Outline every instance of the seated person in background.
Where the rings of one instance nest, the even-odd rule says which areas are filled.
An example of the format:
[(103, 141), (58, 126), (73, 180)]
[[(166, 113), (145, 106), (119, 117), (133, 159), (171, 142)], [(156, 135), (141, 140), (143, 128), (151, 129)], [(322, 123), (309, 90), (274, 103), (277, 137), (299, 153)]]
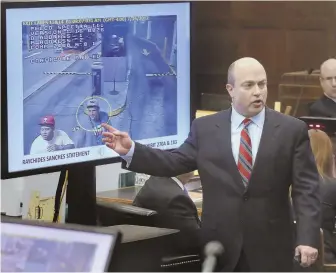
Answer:
[(134, 206), (155, 210), (158, 214), (155, 220), (155, 227), (176, 229), (180, 230), (184, 242), (178, 242), (182, 248), (195, 249), (199, 247), (198, 234), (200, 227), (200, 222), (196, 206), (190, 197), (184, 185), (193, 177), (193, 172), (192, 172), (171, 178), (165, 177), (157, 177), (151, 176), (146, 182), (133, 201)]
[(334, 167), (335, 165), (331, 140), (326, 133), (320, 130), (311, 129), (309, 130), (310, 142), (320, 176), (320, 183), (322, 206), (322, 227), (324, 234), (325, 259), (324, 263), (336, 263), (336, 236), (333, 232), (335, 228), (336, 206), (336, 179), (334, 176), (335, 172)]
[(323, 90), (324, 94), (321, 98), (310, 105), (309, 110), (309, 115), (319, 117), (336, 117), (336, 59), (329, 59), (321, 65), (320, 72), (320, 83)]

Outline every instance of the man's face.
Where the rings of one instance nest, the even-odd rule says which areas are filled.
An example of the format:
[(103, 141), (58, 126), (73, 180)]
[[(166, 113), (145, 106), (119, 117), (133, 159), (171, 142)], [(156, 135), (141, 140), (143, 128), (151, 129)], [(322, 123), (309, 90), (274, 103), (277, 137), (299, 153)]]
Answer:
[(49, 126), (41, 126), (40, 131), (40, 133), (43, 139), (46, 140), (51, 140), (53, 138), (54, 134), (54, 128)]
[(97, 107), (90, 107), (86, 110), (88, 110), (88, 114), (92, 120), (96, 120), (98, 119), (98, 115), (99, 113)]
[(263, 67), (259, 64), (253, 64), (240, 67), (234, 67), (234, 84), (227, 84), (227, 89), (232, 99), (233, 106), (237, 112), (246, 117), (252, 117), (256, 115), (261, 112), (264, 107), (266, 103), (267, 95), (267, 78), (266, 73)]
[(336, 62), (334, 62), (324, 66), (321, 70), (321, 74), (320, 81), (321, 86), (325, 94), (331, 98), (336, 99)]

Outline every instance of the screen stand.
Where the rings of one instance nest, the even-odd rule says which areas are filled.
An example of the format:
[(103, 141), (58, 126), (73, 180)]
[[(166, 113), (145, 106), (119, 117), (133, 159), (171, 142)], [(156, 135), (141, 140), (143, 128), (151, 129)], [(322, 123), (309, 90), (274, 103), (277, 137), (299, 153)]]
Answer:
[(79, 164), (80, 165), (73, 166), (68, 169), (68, 182), (66, 196), (67, 210), (65, 223), (71, 223), (85, 225), (89, 225), (96, 226), (97, 221), (96, 204), (96, 167), (91, 165)]

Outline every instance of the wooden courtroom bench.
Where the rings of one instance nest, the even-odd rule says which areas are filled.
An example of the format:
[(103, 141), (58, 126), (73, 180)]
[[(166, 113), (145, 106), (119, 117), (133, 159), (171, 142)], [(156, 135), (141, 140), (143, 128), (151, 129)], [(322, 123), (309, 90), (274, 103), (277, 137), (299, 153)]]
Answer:
[[(284, 73), (281, 77), (278, 92), (279, 101), (281, 102), (284, 107), (288, 106), (292, 106), (292, 111), (291, 115), (298, 117), (308, 115), (308, 104), (312, 103), (321, 97), (323, 93), (319, 80), (320, 74), (320, 70), (315, 70), (311, 71), (304, 71), (292, 72)], [(283, 108), (281, 112), (284, 112)]]

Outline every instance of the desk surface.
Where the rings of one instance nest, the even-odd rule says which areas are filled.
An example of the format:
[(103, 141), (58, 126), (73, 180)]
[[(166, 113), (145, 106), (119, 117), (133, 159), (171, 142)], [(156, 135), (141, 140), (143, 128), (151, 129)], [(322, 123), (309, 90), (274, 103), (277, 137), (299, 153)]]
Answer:
[(100, 198), (119, 199), (132, 200), (132, 202), (139, 191), (140, 191), (141, 187), (142, 186), (134, 186), (130, 187), (120, 188), (115, 190), (105, 191), (97, 193), (97, 197)]
[(180, 230), (152, 227), (143, 226), (127, 225), (115, 225), (117, 226), (103, 227), (96, 230), (98, 230), (103, 229), (101, 230), (114, 231), (120, 231), (122, 234), (122, 243), (125, 243), (150, 239), (158, 237), (172, 234), (180, 232), (178, 231)]
[[(101, 200), (102, 201), (110, 202), (114, 202), (128, 204), (132, 204), (133, 201), (135, 197), (140, 190), (142, 186), (134, 186), (130, 187), (127, 187), (114, 190), (99, 192), (97, 194), (97, 198)], [(193, 200), (198, 210), (198, 213), (201, 214), (202, 210), (202, 193), (198, 190), (191, 190), (193, 191), (189, 191), (189, 195)]]

